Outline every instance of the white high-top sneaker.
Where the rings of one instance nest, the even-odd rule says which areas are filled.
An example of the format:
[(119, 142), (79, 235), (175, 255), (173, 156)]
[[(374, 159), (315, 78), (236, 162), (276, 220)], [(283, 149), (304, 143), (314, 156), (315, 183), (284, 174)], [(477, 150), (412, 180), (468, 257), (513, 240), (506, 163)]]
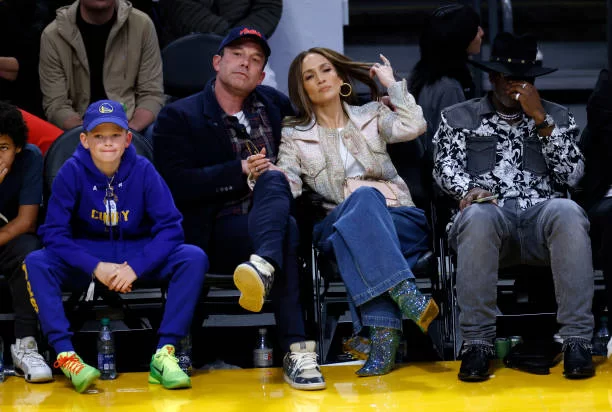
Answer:
[(17, 339), (15, 344), (11, 344), (11, 352), (14, 365), (15, 368), (18, 373), (22, 373), (27, 382), (45, 382), (53, 380), (52, 372), (42, 356), (38, 352), (37, 343), (33, 337), (26, 337), (21, 339)]

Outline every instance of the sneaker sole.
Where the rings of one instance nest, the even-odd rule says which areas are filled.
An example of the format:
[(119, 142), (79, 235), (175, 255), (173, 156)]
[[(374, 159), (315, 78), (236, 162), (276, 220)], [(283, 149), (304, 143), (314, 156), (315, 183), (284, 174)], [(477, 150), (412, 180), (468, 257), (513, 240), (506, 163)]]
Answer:
[(310, 384), (299, 384), (292, 381), (291, 380), (286, 374), (283, 374), (283, 377), (286, 383), (290, 385), (292, 388), (300, 390), (319, 390), (326, 389), (326, 382)]
[(40, 377), (32, 379), (33, 378), (27, 379), (26, 377), (25, 381), (29, 383), (44, 383), (54, 381), (53, 376), (43, 376), (41, 377)]
[(476, 382), (483, 382), (489, 380), (490, 376), (488, 373), (486, 376), (481, 375), (469, 374), (464, 374), (466, 375), (459, 374), (458, 377), (459, 380), (465, 382), (471, 383)]
[(82, 393), (86, 391), (100, 376), (100, 372), (96, 369), (95, 368), (93, 372), (89, 372), (89, 376), (86, 377), (80, 385), (74, 385), (74, 381), (73, 384), (75, 388), (75, 389), (78, 393)]
[(184, 382), (178, 381), (177, 382), (164, 384), (158, 379), (151, 374), (150, 374), (148, 378), (148, 383), (153, 384), (161, 384), (164, 388), (169, 389), (177, 389), (190, 388), (192, 387), (191, 382), (190, 380)]
[(245, 264), (241, 264), (236, 269), (233, 276), (234, 283), (241, 293), (239, 300), (239, 305), (246, 310), (253, 312), (260, 312), (263, 306), (265, 290), (264, 285), (258, 273), (249, 265)]
[(423, 332), (427, 334), (430, 323), (438, 316), (439, 312), (439, 308), (436, 302), (432, 299), (430, 299), (418, 323), (417, 324)]
[(383, 370), (379, 371), (362, 371), (362, 369), (355, 371), (355, 373), (358, 377), (362, 377), (381, 376), (386, 375), (390, 373), (396, 368), (394, 367), (393, 366), (390, 370), (386, 371)]
[(33, 379), (29, 378), (27, 374), (25, 374), (23, 370), (17, 367), (15, 367), (15, 376), (22, 377), (24, 378), (26, 382), (31, 383), (42, 383), (49, 382), (54, 380), (52, 374), (47, 375), (43, 375)]

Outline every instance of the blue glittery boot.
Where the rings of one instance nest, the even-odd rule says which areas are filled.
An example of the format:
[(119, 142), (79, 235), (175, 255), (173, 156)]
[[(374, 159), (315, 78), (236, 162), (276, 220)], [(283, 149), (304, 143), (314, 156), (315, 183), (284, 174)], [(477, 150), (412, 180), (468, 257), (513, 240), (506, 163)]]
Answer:
[(414, 321), (425, 334), (431, 322), (439, 313), (439, 307), (433, 299), (422, 294), (418, 288), (414, 280), (404, 280), (398, 284), (389, 291), (390, 296), (398, 305), (403, 315), (404, 316)]
[(370, 334), (371, 346), (369, 355), (367, 360), (362, 368), (356, 371), (357, 375), (362, 377), (369, 376), (383, 375), (388, 373), (394, 368), (397, 350), (400, 342), (400, 331), (397, 329), (378, 327), (370, 327)]

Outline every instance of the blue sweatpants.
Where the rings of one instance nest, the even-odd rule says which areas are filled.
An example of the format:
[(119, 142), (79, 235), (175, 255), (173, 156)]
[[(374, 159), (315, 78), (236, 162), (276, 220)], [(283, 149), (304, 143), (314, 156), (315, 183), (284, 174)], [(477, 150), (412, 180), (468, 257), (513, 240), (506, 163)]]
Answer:
[[(71, 340), (70, 326), (63, 309), (62, 290), (85, 291), (91, 280), (91, 274), (82, 272), (69, 266), (55, 253), (42, 249), (29, 254), (25, 260), (26, 274), (31, 292), (31, 300), (38, 314), (42, 330), (48, 341), (57, 353), (74, 350)], [(158, 347), (168, 344), (175, 344), (189, 332), (195, 307), (200, 294), (209, 265), (208, 258), (200, 248), (190, 245), (179, 245), (170, 254), (167, 260), (158, 267), (141, 275), (141, 279), (169, 280), (166, 306), (158, 334), (160, 339)], [(79, 242), (88, 252), (106, 262), (122, 263), (130, 260), (129, 256), (145, 247), (149, 240), (137, 240), (117, 242), (84, 240)]]

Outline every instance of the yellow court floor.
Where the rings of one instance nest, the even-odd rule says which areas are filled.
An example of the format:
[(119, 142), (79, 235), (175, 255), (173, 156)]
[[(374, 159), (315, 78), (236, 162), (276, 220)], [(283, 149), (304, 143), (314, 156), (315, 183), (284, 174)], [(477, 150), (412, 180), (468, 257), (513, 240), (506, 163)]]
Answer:
[(322, 367), (329, 387), (325, 391), (307, 392), (294, 390), (284, 383), (281, 369), (220, 370), (195, 373), (191, 390), (170, 391), (147, 383), (147, 373), (127, 373), (112, 381), (100, 381), (91, 393), (80, 395), (73, 391), (68, 381), (61, 376), (56, 377), (55, 382), (46, 384), (26, 384), (22, 378), (10, 377), (0, 385), (0, 411), (128, 411), (132, 412), (143, 411), (177, 412), (182, 411), (301, 411), (305, 412), (328, 411), (375, 411), (400, 410), (433, 412), (438, 411), (502, 411), (523, 412), (532, 411), (567, 412), (612, 410), (612, 361), (599, 365), (596, 377), (585, 381), (570, 381), (562, 378), (562, 365), (555, 367), (550, 375), (539, 376), (503, 368), (496, 369), (494, 376), (488, 382), (471, 384), (461, 382), (456, 378), (460, 362), (437, 362), (433, 363), (415, 363), (404, 366), (383, 377), (359, 378), (353, 373), (359, 366), (332, 366)]

